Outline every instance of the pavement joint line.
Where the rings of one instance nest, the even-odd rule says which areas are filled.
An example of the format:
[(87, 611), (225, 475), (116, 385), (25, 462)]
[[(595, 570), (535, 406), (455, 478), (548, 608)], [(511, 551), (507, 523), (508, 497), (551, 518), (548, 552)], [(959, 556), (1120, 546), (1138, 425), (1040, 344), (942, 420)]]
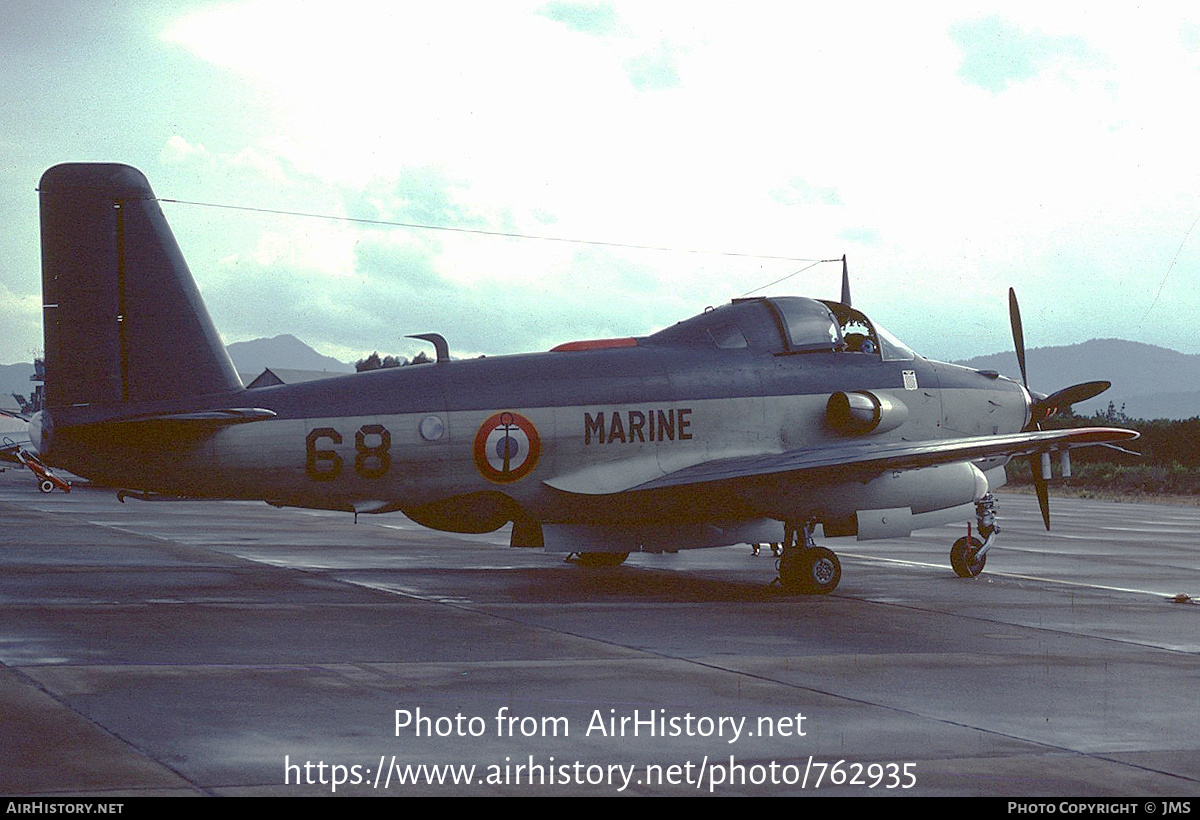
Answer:
[[(1098, 756), (1076, 749), (961, 721), (852, 696), (815, 687), (797, 684), (760, 674), (752, 673), (695, 658), (688, 658), (643, 648), (635, 648), (613, 641), (560, 629), (531, 625), (515, 617), (492, 611), (482, 611), (476, 608), (483, 605), (470, 602), (474, 605), (445, 601), (433, 601), (446, 606), (520, 625), (526, 628), (543, 630), (628, 651), (642, 653), (655, 659), (679, 662), (718, 672), (744, 677), (771, 685), (817, 694), (834, 699), (969, 730), (1024, 743), (1050, 750), (1091, 758)], [(1102, 758), (1109, 762), (1150, 771), (1155, 770), (1129, 764), (1124, 761)], [(850, 598), (865, 603), (892, 606), (893, 604), (857, 598)], [(636, 571), (657, 573), (668, 572), (664, 570), (638, 567)], [(972, 618), (976, 620), (991, 623), (989, 619)], [(1019, 626), (1019, 628), (1037, 629), (1033, 627)], [(405, 595), (397, 590), (394, 594)]]
[[(1163, 592), (1072, 581), (1009, 572), (988, 570), (988, 575), (992, 577), (1003, 577), (1069, 586), (1166, 598), (1172, 598), (1174, 593)], [(946, 565), (929, 562), (924, 562), (878, 556), (838, 552), (839, 557), (851, 557), (868, 562), (875, 562), (944, 570), (948, 569)]]

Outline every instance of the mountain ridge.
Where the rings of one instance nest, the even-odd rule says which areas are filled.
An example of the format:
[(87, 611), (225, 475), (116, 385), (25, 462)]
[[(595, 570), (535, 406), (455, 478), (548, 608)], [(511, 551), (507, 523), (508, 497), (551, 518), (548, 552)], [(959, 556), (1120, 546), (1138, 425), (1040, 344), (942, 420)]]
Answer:
[[(1096, 380), (1109, 380), (1113, 386), (1095, 399), (1075, 405), (1075, 412), (1081, 416), (1106, 411), (1110, 402), (1130, 418), (1188, 418), (1200, 416), (1200, 354), (1187, 354), (1151, 344), (1111, 338), (1097, 338), (1072, 345), (1028, 348), (1025, 354), (1031, 391), (1050, 393), (1069, 385)], [(994, 370), (1015, 379), (1021, 380), (1015, 351), (1005, 351), (954, 362), (978, 370)]]
[(354, 366), (332, 357), (321, 354), (291, 334), (281, 334), (275, 337), (254, 339), (230, 344), (226, 347), (238, 373), (249, 374), (252, 378), (268, 367), (297, 370), (324, 371), (338, 374), (354, 372)]

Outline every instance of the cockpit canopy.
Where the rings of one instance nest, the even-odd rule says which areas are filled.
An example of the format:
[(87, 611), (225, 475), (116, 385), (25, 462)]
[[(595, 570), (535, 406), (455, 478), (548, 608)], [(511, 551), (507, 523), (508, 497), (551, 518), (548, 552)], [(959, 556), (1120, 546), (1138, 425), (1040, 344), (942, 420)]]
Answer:
[(734, 349), (746, 348), (763, 350), (778, 354), (798, 354), (818, 352), (847, 352), (881, 357), (885, 360), (912, 360), (915, 354), (858, 310), (839, 303), (800, 297), (759, 297), (734, 300), (731, 304), (713, 309), (650, 336), (647, 341), (654, 343)]

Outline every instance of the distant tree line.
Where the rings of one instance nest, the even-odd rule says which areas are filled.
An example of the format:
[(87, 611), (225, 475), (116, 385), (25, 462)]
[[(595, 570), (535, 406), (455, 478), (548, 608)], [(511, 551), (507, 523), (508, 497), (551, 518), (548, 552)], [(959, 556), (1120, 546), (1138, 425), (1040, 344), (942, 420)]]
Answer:
[(381, 358), (377, 351), (364, 358), (356, 361), (355, 368), (357, 372), (361, 372), (380, 369), (428, 363), (432, 360), (425, 351), (421, 351), (410, 360), (392, 355), (387, 355)]

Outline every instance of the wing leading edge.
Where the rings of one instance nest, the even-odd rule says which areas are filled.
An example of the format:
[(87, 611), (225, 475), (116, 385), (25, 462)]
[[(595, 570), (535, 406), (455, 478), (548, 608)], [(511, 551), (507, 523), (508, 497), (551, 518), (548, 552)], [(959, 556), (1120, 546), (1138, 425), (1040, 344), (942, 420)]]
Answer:
[(764, 476), (837, 470), (840, 476), (869, 475), (888, 470), (904, 470), (958, 462), (967, 462), (1000, 457), (1011, 457), (1136, 439), (1140, 435), (1134, 431), (1111, 428), (1081, 428), (1065, 430), (1039, 431), (990, 436), (956, 438), (916, 442), (901, 441), (852, 443), (808, 449), (798, 449), (779, 454), (768, 454), (713, 460), (684, 468), (655, 479), (629, 487), (625, 491), (641, 491), (736, 480)]

